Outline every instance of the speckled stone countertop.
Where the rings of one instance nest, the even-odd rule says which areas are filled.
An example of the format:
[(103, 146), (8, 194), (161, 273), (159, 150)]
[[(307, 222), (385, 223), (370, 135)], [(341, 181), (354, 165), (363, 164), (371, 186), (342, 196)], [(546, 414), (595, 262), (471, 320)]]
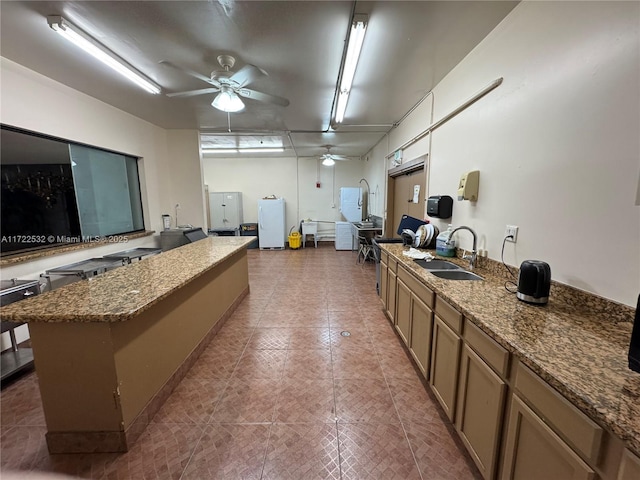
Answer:
[(87, 280), (79, 281), (63, 287), (1, 308), (0, 315), (4, 321), (29, 322), (109, 322), (129, 320), (167, 296), (177, 289), (211, 269), (235, 253), (245, 248), (256, 237), (209, 237), (194, 243), (185, 245), (110, 271)]
[[(556, 389), (584, 413), (623, 440), (628, 448), (640, 456), (640, 374), (629, 370), (627, 357), (632, 327), (632, 308), (624, 306), (622, 310), (630, 315), (620, 315), (619, 310), (608, 315), (607, 308), (594, 308), (593, 303), (568, 301), (561, 295), (555, 295), (553, 286), (548, 304), (544, 306), (529, 305), (519, 300), (504, 288), (506, 278), (481, 267), (476, 270), (486, 281), (459, 281), (439, 279), (401, 253), (407, 248), (399, 244), (380, 244), (381, 248), (397, 259), (406, 269), (468, 318)], [(458, 259), (447, 259), (463, 265)]]

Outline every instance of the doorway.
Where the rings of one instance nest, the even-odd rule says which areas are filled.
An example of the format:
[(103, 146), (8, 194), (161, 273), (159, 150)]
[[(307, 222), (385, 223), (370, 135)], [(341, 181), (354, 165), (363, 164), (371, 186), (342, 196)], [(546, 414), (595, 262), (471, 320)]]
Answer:
[[(419, 219), (423, 219), (425, 215), (426, 171), (424, 163), (417, 168), (398, 175), (393, 175), (391, 171), (388, 180), (387, 211), (387, 222), (385, 228), (385, 237), (398, 237), (397, 228), (403, 215), (408, 215)], [(417, 203), (414, 203), (414, 188), (418, 184), (420, 188)]]

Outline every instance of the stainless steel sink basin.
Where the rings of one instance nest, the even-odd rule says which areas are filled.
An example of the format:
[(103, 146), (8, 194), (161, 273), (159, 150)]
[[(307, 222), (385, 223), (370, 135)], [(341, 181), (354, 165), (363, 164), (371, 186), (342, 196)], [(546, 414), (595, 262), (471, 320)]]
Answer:
[(428, 270), (461, 270), (461, 267), (451, 262), (442, 260), (434, 260), (428, 261), (421, 259), (415, 259), (414, 261), (418, 264), (424, 268)]
[(432, 274), (440, 278), (451, 280), (483, 280), (483, 278), (471, 272), (463, 270), (438, 270), (436, 271), (431, 271)]

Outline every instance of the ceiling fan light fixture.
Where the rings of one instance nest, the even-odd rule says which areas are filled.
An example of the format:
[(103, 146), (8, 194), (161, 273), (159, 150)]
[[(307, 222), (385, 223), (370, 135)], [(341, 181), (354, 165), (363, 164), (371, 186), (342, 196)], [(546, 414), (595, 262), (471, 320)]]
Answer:
[(123, 59), (83, 31), (69, 22), (61, 16), (56, 15), (52, 15), (47, 17), (48, 24), (53, 30), (64, 38), (83, 50), (148, 92), (153, 94), (157, 94), (161, 93), (161, 88), (156, 84), (146, 77)]
[(224, 112), (233, 113), (243, 110), (245, 106), (239, 96), (235, 93), (231, 87), (223, 85), (220, 92), (215, 97), (211, 105), (215, 108)]
[(333, 159), (329, 158), (325, 158), (322, 162), (322, 165), (327, 166), (333, 166), (335, 165), (335, 161)]
[(343, 121), (349, 95), (352, 85), (361, 51), (368, 23), (368, 15), (360, 14), (362, 15), (355, 15), (352, 23), (340, 84), (335, 116), (335, 122), (340, 123)]

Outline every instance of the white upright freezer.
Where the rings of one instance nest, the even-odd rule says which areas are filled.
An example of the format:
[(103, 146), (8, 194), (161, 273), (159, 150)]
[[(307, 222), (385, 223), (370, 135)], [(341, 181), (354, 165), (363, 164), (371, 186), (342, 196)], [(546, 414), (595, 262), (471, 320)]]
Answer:
[(340, 211), (345, 220), (349, 222), (358, 222), (362, 220), (362, 205), (361, 200), (362, 190), (358, 187), (342, 187), (340, 190)]
[(275, 199), (262, 199), (258, 201), (258, 227), (259, 249), (285, 249), (286, 230), (285, 219), (285, 202), (283, 198), (277, 198)]

